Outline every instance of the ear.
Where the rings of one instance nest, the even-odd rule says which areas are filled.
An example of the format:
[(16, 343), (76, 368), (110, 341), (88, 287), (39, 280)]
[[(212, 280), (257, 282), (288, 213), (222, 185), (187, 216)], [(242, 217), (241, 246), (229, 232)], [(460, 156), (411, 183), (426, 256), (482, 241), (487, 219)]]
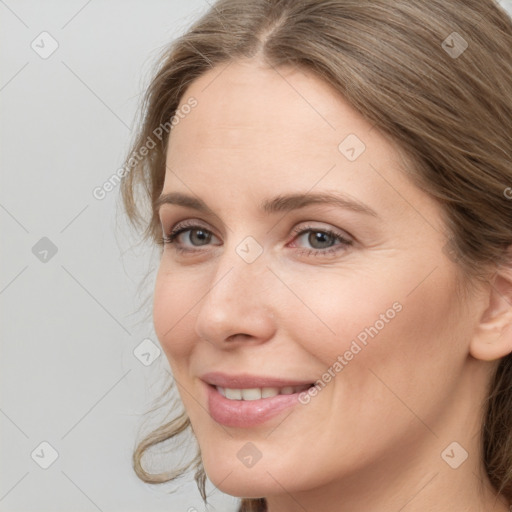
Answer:
[(474, 358), (485, 361), (493, 361), (512, 353), (512, 265), (500, 267), (489, 282), (488, 293), (488, 301), (474, 332), (470, 345), (470, 353)]

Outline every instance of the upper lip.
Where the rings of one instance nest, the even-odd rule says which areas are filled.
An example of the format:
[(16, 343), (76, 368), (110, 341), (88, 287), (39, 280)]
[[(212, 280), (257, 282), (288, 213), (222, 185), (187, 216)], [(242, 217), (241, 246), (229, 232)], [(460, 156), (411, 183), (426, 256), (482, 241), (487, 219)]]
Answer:
[(275, 387), (280, 388), (290, 386), (294, 387), (312, 384), (312, 381), (296, 380), (281, 378), (269, 377), (246, 374), (230, 375), (219, 372), (209, 372), (199, 377), (208, 384), (225, 388), (234, 389), (262, 388), (265, 387)]

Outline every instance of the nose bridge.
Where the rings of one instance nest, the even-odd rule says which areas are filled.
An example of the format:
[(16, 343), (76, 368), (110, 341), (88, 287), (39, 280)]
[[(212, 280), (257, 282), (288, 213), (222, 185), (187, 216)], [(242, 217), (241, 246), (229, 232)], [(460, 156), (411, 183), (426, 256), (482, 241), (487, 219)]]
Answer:
[(271, 274), (267, 267), (267, 261), (262, 246), (254, 240), (245, 239), (237, 245), (225, 248), (223, 253), (218, 257), (217, 264), (208, 288), (198, 307), (198, 313), (196, 319), (196, 330), (198, 335), (203, 338), (221, 343), (233, 335), (242, 334), (256, 338), (264, 338), (270, 336), (273, 329), (272, 323), (271, 296), (268, 292), (268, 281)]

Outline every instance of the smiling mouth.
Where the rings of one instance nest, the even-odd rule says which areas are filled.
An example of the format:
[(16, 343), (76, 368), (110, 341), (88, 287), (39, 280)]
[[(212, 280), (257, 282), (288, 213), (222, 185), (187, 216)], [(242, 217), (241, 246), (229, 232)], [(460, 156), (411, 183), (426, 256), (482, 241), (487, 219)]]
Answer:
[[(225, 380), (216, 384), (204, 382), (206, 389), (207, 408), (212, 419), (218, 423), (228, 427), (239, 428), (252, 428), (265, 423), (288, 409), (301, 403), (300, 395), (314, 385), (313, 383), (299, 383), (288, 382), (279, 383), (275, 380), (267, 384), (279, 384), (275, 386), (253, 387), (259, 381), (272, 379), (242, 378), (223, 379), (219, 378), (215, 380)], [(227, 387), (228, 384), (242, 386), (240, 387)], [(250, 382), (241, 382), (245, 380)]]
[(298, 386), (285, 386), (280, 388), (276, 387), (248, 388), (242, 388), (238, 389), (234, 388), (225, 388), (218, 386), (212, 386), (224, 397), (229, 400), (240, 401), (251, 401), (271, 398), (280, 395), (291, 395), (305, 391), (314, 385), (312, 382), (311, 384), (307, 384)]

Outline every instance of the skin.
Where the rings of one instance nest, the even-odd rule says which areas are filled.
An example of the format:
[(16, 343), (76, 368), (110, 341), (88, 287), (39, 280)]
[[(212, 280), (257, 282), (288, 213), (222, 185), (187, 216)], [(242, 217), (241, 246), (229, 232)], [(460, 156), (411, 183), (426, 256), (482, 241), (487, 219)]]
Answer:
[[(172, 243), (164, 245), (154, 293), (154, 328), (168, 359), (200, 447), (207, 476), (222, 492), (241, 497), (267, 497), (270, 512), (321, 511), (508, 511), (503, 499), (497, 500), (482, 467), (478, 436), (482, 419), (480, 408), (495, 360), (511, 351), (510, 306), (502, 297), (510, 292), (510, 275), (498, 275), (465, 298), (458, 291), (459, 270), (443, 249), (447, 239), (439, 204), (410, 182), (402, 171), (398, 148), (356, 111), (327, 84), (310, 73), (290, 68), (273, 69), (254, 59), (215, 67), (190, 84), (181, 103), (194, 96), (199, 104), (173, 128), (168, 148), (164, 193), (177, 191), (203, 199), (216, 215), (209, 215), (187, 207), (165, 204), (159, 210), (164, 234), (183, 220), (194, 220), (213, 235), (205, 246), (191, 230), (178, 236), (179, 245), (191, 251), (180, 254)], [(345, 353), (361, 331), (374, 324), (396, 302), (403, 307), (307, 405), (299, 405), (258, 427), (230, 428), (219, 425), (209, 416), (206, 395), (198, 377), (209, 370), (315, 381)], [(379, 217), (320, 203), (286, 213), (265, 213), (259, 210), (259, 203), (280, 193), (340, 191), (373, 208)], [(330, 228), (354, 243), (343, 247), (337, 239), (326, 238), (338, 250), (330, 254), (311, 236), (291, 232), (301, 226), (319, 230)], [(337, 148), (348, 134), (356, 134), (367, 148), (355, 161), (349, 161)], [(235, 249), (249, 235), (261, 246), (262, 254), (248, 265)], [(236, 454), (250, 440), (263, 456), (251, 469), (243, 466)], [(440, 455), (454, 441), (461, 446), (454, 451), (455, 464), (467, 452), (470, 456), (454, 470)], [(317, 248), (318, 254), (300, 252)]]

